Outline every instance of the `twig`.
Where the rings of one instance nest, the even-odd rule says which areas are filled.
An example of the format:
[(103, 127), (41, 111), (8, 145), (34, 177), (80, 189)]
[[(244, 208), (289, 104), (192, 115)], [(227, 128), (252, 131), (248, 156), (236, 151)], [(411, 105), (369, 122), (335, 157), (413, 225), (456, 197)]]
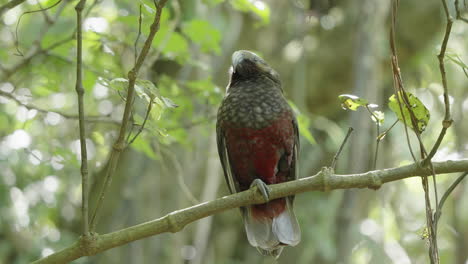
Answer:
[(167, 128), (166, 130), (167, 132), (174, 131), (180, 129), (182, 129), (187, 130), (204, 123), (209, 122), (210, 122), (216, 119), (216, 114), (210, 114), (208, 117), (198, 120), (193, 121), (189, 123), (181, 125), (182, 126), (172, 126)]
[(1, 6), (0, 7), (0, 17), (7, 11), (21, 4), (27, 0), (12, 0)]
[[(190, 202), (193, 206), (194, 205), (200, 202), (199, 201), (191, 191), (190, 189), (185, 182), (183, 172), (181, 165), (179, 161), (176, 157), (174, 153), (163, 148), (159, 148), (171, 161), (172, 165), (173, 164), (176, 171), (177, 180), (180, 188), (186, 197)], [(164, 167), (164, 164), (161, 165)]]
[(457, 0), (455, 0), (454, 5), (455, 5), (456, 17), (457, 20), (460, 20), (466, 23), (468, 23), (468, 19), (465, 18), (461, 16), (461, 13), (459, 9), (459, 4), (458, 6), (459, 1)]
[[(154, 101), (154, 99), (156, 98), (152, 97), (149, 102), (145, 116), (143, 122), (139, 128), (139, 129), (132, 139), (128, 141), (128, 145), (130, 145), (133, 143), (143, 130), (148, 119), (150, 113), (152, 109)], [(129, 135), (130, 137), (130, 132)]]
[(339, 149), (335, 155), (332, 161), (332, 163), (330, 167), (334, 170), (339, 156), (342, 151), (343, 148), (347, 141), (353, 130), (353, 128), (351, 127), (349, 127), (348, 131)]
[(76, 85), (75, 87), (78, 98), (79, 127), (80, 140), (81, 154), (81, 164), (82, 186), (82, 222), (83, 233), (86, 237), (89, 233), (88, 216), (88, 210), (89, 186), (87, 157), (86, 136), (86, 130), (84, 118), (84, 106), (83, 99), (85, 91), (83, 87), (82, 78), (82, 67), (82, 12), (86, 3), (86, 0), (82, 0), (75, 6), (77, 21), (77, 53), (76, 60), (77, 58), (76, 73)]
[(125, 135), (126, 135), (130, 116), (132, 110), (135, 84), (139, 71), (149, 51), (154, 38), (159, 29), (159, 24), (163, 7), (166, 5), (167, 0), (160, 0), (159, 2), (155, 2), (156, 12), (152, 25), (150, 27), (150, 32), (138, 57), (137, 61), (134, 66), (133, 69), (128, 72), (128, 83), (126, 103), (118, 138), (115, 142), (110, 156), (109, 165), (105, 177), (105, 181), (99, 196), (91, 221), (91, 231), (94, 231), (98, 220), (100, 210), (107, 190), (110, 185), (113, 175), (116, 169), (121, 152), (126, 148)]
[(444, 204), (446, 200), (453, 191), (457, 186), (468, 174), (468, 172), (465, 172), (459, 176), (450, 186), (446, 191), (442, 197), (440, 201), (439, 205), (435, 214), (435, 221), (437, 224), (442, 213), (442, 209)]
[[(18, 31), (19, 25), (23, 16), (27, 14), (29, 14), (39, 12), (43, 12), (52, 8), (58, 5), (63, 0), (58, 0), (57, 2), (46, 8), (42, 8), (37, 10), (29, 11), (27, 11), (21, 14), (16, 25), (15, 32), (15, 46), (18, 53), (18, 55), (23, 56), (23, 54), (19, 49)], [(47, 22), (49, 21), (46, 21), (47, 24), (52, 24)]]
[[(62, 8), (57, 11), (55, 15), (55, 19), (50, 23), (46, 25), (45, 29), (42, 30), (40, 35), (35, 41), (35, 45), (28, 51), (26, 56), (21, 61), (9, 68), (3, 68), (2, 70), (3, 74), (2, 78), (5, 82), (7, 80), (22, 68), (28, 66), (33, 58), (39, 55), (46, 54), (50, 51), (58, 47), (67, 43), (75, 38), (76, 32), (76, 27), (70, 36), (56, 42), (43, 49), (41, 46), (42, 39), (52, 24), (56, 22), (61, 13), (63, 9)], [(87, 17), (91, 11), (96, 5), (99, 0), (95, 0), (85, 13), (85, 17)], [(68, 3), (69, 3), (69, 0), (65, 0), (63, 7)]]
[(51, 50), (64, 44), (74, 39), (74, 35), (75, 33), (74, 32), (71, 36), (58, 41), (45, 48), (37, 48), (28, 55), (25, 56), (24, 59), (10, 68), (6, 68), (3, 70), (3, 74), (2, 78), (3, 80), (7, 80), (22, 68), (29, 65), (30, 61), (35, 57), (39, 55), (44, 54)]
[(448, 12), (447, 5), (445, 0), (440, 0), (442, 1), (446, 16), (446, 29), (442, 43), (440, 52), (438, 55), (440, 74), (441, 72), (442, 83), (444, 91), (444, 96), (445, 114), (444, 119), (442, 122), (442, 129), (440, 133), (436, 142), (432, 148), (424, 163), (427, 163), (427, 161), (431, 160), (437, 151), (445, 135), (447, 130), (451, 125), (453, 121), (451, 118), (450, 105), (447, 80), (446, 76), (445, 63), (444, 64), (446, 50), (448, 43), (451, 31), (453, 20)]
[(141, 35), (142, 16), (142, 6), (140, 3), (139, 7), (139, 11), (138, 28), (138, 32), (137, 37), (134, 44), (134, 63), (138, 62), (137, 61), (138, 52), (137, 49), (138, 41)]
[[(250, 189), (246, 191), (222, 197), (212, 201), (206, 202), (190, 207), (172, 212), (160, 218), (110, 233), (101, 235), (96, 235), (93, 240), (85, 241), (81, 239), (69, 247), (34, 262), (36, 264), (43, 263), (66, 263), (84, 256), (90, 256), (138, 240), (163, 233), (177, 232), (190, 223), (217, 213), (247, 205), (264, 203), (264, 199), (261, 194), (254, 189)], [(405, 166), (350, 175), (337, 175), (322, 171), (313, 176), (279, 184), (270, 185), (270, 198), (273, 199), (306, 192), (323, 190), (326, 183), (328, 190), (359, 188), (376, 188), (386, 183), (401, 180), (407, 178), (431, 175), (431, 172), (417, 164), (412, 164)], [(434, 162), (434, 168), (437, 174), (460, 172), (468, 171), (468, 159), (454, 161)], [(326, 173), (327, 181), (322, 180)]]
[(380, 140), (385, 136), (386, 136), (387, 133), (399, 122), (398, 117), (393, 124), (387, 129), (378, 136), (378, 137)]
[(371, 169), (375, 170), (377, 165), (378, 154), (380, 139), (379, 137), (380, 133), (380, 122), (376, 115), (369, 109), (369, 105), (365, 105), (365, 107), (374, 119), (376, 124), (376, 146), (374, 155), (373, 168)]
[[(50, 113), (54, 113), (59, 115), (67, 119), (79, 119), (78, 115), (69, 114), (58, 111), (53, 110), (49, 110), (38, 107), (34, 105), (23, 103), (20, 99), (16, 98), (13, 94), (5, 92), (1, 90), (0, 91), (0, 96), (7, 98), (13, 101), (18, 105), (22, 106), (28, 109), (29, 110), (33, 109), (41, 113), (45, 114)], [(120, 125), (120, 122), (111, 119), (105, 116), (87, 116), (83, 119), (87, 122), (94, 123), (107, 123), (115, 125)]]

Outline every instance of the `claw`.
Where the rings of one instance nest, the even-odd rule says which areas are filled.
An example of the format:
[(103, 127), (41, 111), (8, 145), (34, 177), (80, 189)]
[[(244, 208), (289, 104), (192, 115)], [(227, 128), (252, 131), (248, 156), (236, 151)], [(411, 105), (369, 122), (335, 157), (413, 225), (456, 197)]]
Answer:
[(258, 190), (259, 190), (266, 202), (267, 202), (270, 200), (269, 195), (270, 189), (267, 184), (260, 179), (257, 178), (251, 183), (250, 188), (252, 188), (256, 186)]

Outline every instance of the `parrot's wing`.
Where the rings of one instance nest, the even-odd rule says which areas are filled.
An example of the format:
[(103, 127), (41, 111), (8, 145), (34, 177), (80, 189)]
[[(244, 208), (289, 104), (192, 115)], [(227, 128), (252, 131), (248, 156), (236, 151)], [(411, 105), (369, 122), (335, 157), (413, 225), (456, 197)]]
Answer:
[(294, 137), (294, 142), (293, 155), (292, 159), (290, 172), (288, 176), (288, 180), (294, 180), (299, 178), (298, 174), (297, 161), (300, 148), (298, 124), (296, 118), (293, 118)]
[(235, 193), (239, 192), (239, 185), (238, 183), (233, 176), (234, 173), (230, 164), (226, 145), (225, 140), (224, 132), (218, 125), (217, 130), (217, 139), (218, 151), (220, 159), (223, 169), (226, 181), (228, 185), (229, 189), (231, 193)]

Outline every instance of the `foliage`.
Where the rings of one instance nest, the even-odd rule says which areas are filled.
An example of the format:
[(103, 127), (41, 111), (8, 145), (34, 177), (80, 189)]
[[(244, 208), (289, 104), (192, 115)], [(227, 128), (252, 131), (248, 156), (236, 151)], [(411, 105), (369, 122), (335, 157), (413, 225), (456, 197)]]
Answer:
[[(409, 108), (411, 108), (412, 113), (413, 112), (416, 119), (417, 128), (420, 133), (424, 131), (426, 128), (430, 118), (430, 112), (418, 98), (410, 93), (406, 91), (404, 95), (399, 92), (399, 99), (393, 94), (389, 99), (389, 106), (392, 111), (396, 114), (399, 120), (406, 124), (410, 127), (414, 129), (410, 112)], [(401, 109), (399, 105), (399, 104), (401, 104)], [(407, 104), (405, 103), (407, 99)]]

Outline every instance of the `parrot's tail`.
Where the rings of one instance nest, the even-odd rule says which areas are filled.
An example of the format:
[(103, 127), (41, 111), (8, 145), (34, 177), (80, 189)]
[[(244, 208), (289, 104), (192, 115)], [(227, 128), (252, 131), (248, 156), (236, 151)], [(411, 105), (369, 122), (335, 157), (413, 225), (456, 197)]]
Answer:
[(278, 257), (281, 253), (283, 246), (295, 246), (300, 242), (301, 236), (300, 228), (292, 208), (292, 197), (287, 197), (274, 200), (265, 204), (250, 206), (242, 209), (243, 215), (244, 223), (248, 239), (252, 246), (257, 247), (261, 254), (271, 256)]

